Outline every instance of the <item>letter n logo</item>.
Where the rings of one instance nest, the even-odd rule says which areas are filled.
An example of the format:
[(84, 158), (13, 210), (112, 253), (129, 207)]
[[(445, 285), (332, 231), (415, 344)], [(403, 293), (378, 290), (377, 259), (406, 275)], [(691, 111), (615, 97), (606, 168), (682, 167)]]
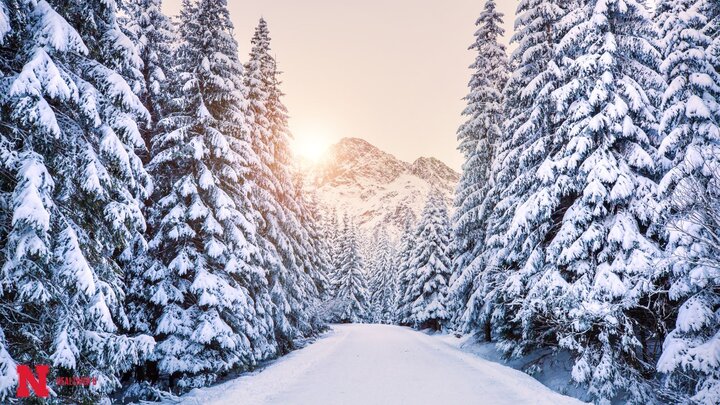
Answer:
[(49, 372), (49, 365), (40, 365), (36, 366), (37, 378), (28, 365), (17, 365), (18, 383), (16, 396), (19, 398), (25, 398), (30, 395), (29, 388), (31, 387), (36, 396), (43, 398), (47, 398), (49, 395), (49, 391), (47, 385), (47, 376)]

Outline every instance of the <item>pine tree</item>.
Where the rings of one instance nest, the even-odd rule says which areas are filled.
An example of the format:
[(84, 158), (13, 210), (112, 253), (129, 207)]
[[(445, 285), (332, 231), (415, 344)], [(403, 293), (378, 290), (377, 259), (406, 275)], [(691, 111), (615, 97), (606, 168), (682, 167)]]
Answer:
[(412, 289), (414, 282), (414, 269), (411, 262), (416, 243), (412, 221), (407, 219), (401, 238), (395, 265), (397, 269), (398, 277), (397, 275), (396, 298), (397, 303), (396, 314), (396, 322), (401, 325), (408, 326), (413, 325), (412, 314), (412, 308), (413, 298)]
[(481, 252), (484, 247), (485, 233), (488, 219), (492, 211), (492, 196), (490, 192), (493, 188), (491, 168), (497, 145), (501, 137), (501, 128), (503, 120), (502, 104), (503, 100), (502, 92), (508, 77), (508, 65), (506, 49), (498, 40), (505, 34), (502, 26), (503, 14), (497, 11), (495, 1), (488, 0), (477, 22), (476, 40), (470, 48), (478, 53), (475, 61), (469, 68), (474, 70), (469, 85), (470, 91), (466, 98), (467, 106), (463, 113), (467, 120), (458, 131), (459, 149), (465, 157), (461, 178), (457, 189), (453, 222), (454, 277), (451, 292), (455, 316), (463, 319), (463, 329), (470, 330), (482, 323), (489, 324), (489, 318), (475, 313), (482, 303), (468, 302), (471, 297), (479, 297), (473, 292), (483, 288), (475, 283), (481, 270)]
[(176, 34), (169, 17), (162, 13), (162, 0), (131, 0), (125, 2), (124, 6), (127, 16), (125, 20), (124, 29), (137, 48), (141, 63), (140, 68), (142, 79), (139, 85), (139, 98), (150, 114), (148, 122), (142, 124), (140, 129), (146, 144), (150, 145), (153, 136), (159, 132), (158, 124), (171, 109), (169, 91), (170, 79), (174, 63), (172, 57), (174, 53), (173, 45), (176, 40)]
[(355, 227), (346, 214), (343, 220), (342, 239), (341, 243), (342, 249), (341, 266), (338, 270), (336, 285), (336, 298), (339, 308), (339, 317), (336, 321), (356, 323), (368, 321), (368, 316), (369, 302), (367, 281), (361, 258), (358, 252), (358, 244)]
[(707, 24), (704, 29), (704, 33), (711, 38), (712, 42), (708, 50), (708, 53), (717, 72), (720, 72), (720, 5), (717, 1), (711, 0), (703, 0), (701, 3), (701, 7), (705, 16), (707, 17)]
[(689, 394), (694, 402), (710, 404), (720, 402), (720, 362), (707, 354), (720, 344), (720, 328), (716, 314), (720, 308), (719, 275), (717, 268), (708, 264), (707, 259), (718, 253), (713, 247), (717, 235), (710, 219), (703, 211), (705, 198), (717, 199), (720, 195), (718, 180), (720, 172), (720, 75), (715, 69), (711, 52), (712, 38), (704, 34), (708, 19), (700, 2), (691, 0), (666, 0), (659, 5), (659, 20), (663, 34), (664, 61), (661, 67), (669, 87), (664, 96), (660, 129), (663, 140), (659, 151), (674, 163), (660, 184), (660, 212), (664, 213), (668, 226), (667, 250), (672, 258), (669, 275), (669, 295), (672, 300), (681, 302), (674, 327), (665, 340), (663, 354), (658, 363), (658, 370), (669, 375), (668, 384), (674, 391)]
[(397, 276), (393, 260), (395, 253), (393, 248), (390, 243), (386, 230), (383, 228), (377, 232), (377, 240), (372, 250), (372, 255), (375, 259), (371, 271), (370, 289), (371, 295), (370, 300), (372, 311), (372, 322), (390, 324), (394, 322), (395, 318), (396, 296), (396, 280)]
[(300, 210), (299, 220), (306, 236), (304, 252), (301, 257), (305, 260), (304, 270), (314, 284), (311, 288), (316, 292), (309, 296), (310, 302), (306, 303), (310, 308), (312, 330), (323, 330), (326, 326), (325, 321), (317, 309), (323, 301), (327, 301), (331, 296), (331, 285), (329, 276), (331, 271), (332, 261), (330, 257), (331, 251), (329, 244), (322, 234), (322, 227), (323, 219), (317, 204), (315, 192), (307, 192), (303, 190), (303, 175), (299, 172), (295, 172), (295, 199)]
[(662, 254), (652, 237), (656, 208), (653, 197), (662, 160), (653, 146), (657, 142), (655, 106), (663, 87), (662, 79), (657, 72), (660, 56), (653, 44), (656, 34), (644, 4), (632, 0), (621, 2), (594, 0), (581, 3), (561, 21), (567, 29), (556, 50), (559, 59), (567, 62), (562, 68), (564, 82), (552, 92), (556, 107), (553, 121), (558, 128), (544, 144), (563, 146), (559, 151), (550, 150), (551, 159), (546, 159), (529, 178), (539, 184), (517, 206), (510, 228), (504, 238), (511, 248), (500, 253), (513, 264), (505, 289), (509, 298), (504, 301), (522, 323), (522, 335), (509, 338), (504, 343), (507, 348), (520, 342), (520, 348), (558, 346), (574, 354), (572, 379), (588, 387), (588, 392), (599, 403), (607, 403), (622, 393), (627, 393), (629, 403), (649, 403), (653, 394), (644, 376), (652, 372), (650, 355), (642, 349), (657, 327), (649, 299), (653, 291), (654, 260)]
[(144, 146), (135, 122), (148, 114), (130, 87), (138, 71), (135, 50), (117, 26), (117, 5), (113, 0), (86, 4), (42, 0), (35, 2), (0, 2), (1, 83), (0, 102), (0, 199), (2, 206), (0, 237), (3, 252), (0, 256), (0, 316), (3, 320), (0, 332), (0, 400), (12, 396), (17, 379), (15, 364), (51, 364), (56, 376), (91, 375), (99, 380), (93, 390), (78, 391), (47, 382), (61, 400), (88, 402), (101, 401), (120, 386), (119, 375), (146, 358), (155, 343), (148, 335), (126, 335), (129, 324), (125, 313), (122, 256), (136, 242), (143, 243), (144, 220), (139, 204), (153, 186), (136, 152)]
[(336, 208), (333, 207), (329, 214), (324, 217), (324, 232), (328, 246), (328, 250), (330, 257), (328, 276), (330, 283), (331, 296), (335, 296), (335, 283), (337, 279), (337, 272), (340, 267), (341, 243), (341, 229), (338, 220)]
[(158, 183), (150, 216), (151, 232), (151, 263), (132, 290), (145, 293), (136, 308), (145, 309), (137, 319), (147, 319), (146, 328), (155, 334), (157, 340), (156, 357), (159, 372), (169, 385), (183, 390), (209, 384), (221, 374), (234, 368), (251, 366), (275, 353), (270, 301), (255, 234), (256, 228), (248, 194), (252, 184), (247, 178), (251, 162), (256, 161), (246, 137), (242, 68), (238, 60), (237, 45), (232, 38), (232, 28), (225, 0), (200, 0), (196, 4), (185, 0), (181, 14), (180, 44), (175, 55), (177, 78), (177, 107), (160, 123), (166, 130), (153, 138), (152, 147), (153, 157), (149, 167)]
[(382, 277), (381, 273), (382, 261), (382, 253), (380, 249), (380, 243), (379, 227), (372, 231), (373, 236), (368, 243), (364, 244), (365, 249), (362, 249), (362, 243), (360, 251), (364, 263), (367, 269), (368, 277), (369, 316), (369, 321), (373, 323), (381, 323), (379, 314), (381, 311), (382, 304), (377, 296), (377, 292), (382, 289)]
[(303, 230), (300, 218), (302, 209), (294, 197), (300, 190), (294, 190), (291, 171), (292, 157), (289, 147), (290, 135), (287, 126), (287, 112), (281, 101), (282, 93), (279, 88), (278, 72), (275, 60), (270, 53), (270, 39), (266, 21), (261, 19), (252, 39), (252, 49), (246, 67), (245, 81), (250, 113), (250, 141), (258, 160), (251, 175), (256, 186), (253, 190), (253, 206), (261, 216), (258, 229), (265, 252), (264, 266), (268, 271), (269, 282), (274, 306), (273, 311), (276, 339), (283, 353), (293, 349), (296, 338), (316, 333), (315, 327), (310, 322), (311, 303), (318, 295), (313, 274), (317, 274), (317, 270), (303, 267), (312, 261), (307, 257), (307, 235)]
[(445, 327), (449, 319), (449, 314), (447, 310), (447, 299), (448, 285), (451, 273), (451, 261), (449, 249), (450, 239), (450, 229), (447, 209), (440, 193), (433, 191), (429, 196), (415, 234), (415, 245), (410, 263), (413, 275), (410, 288), (411, 313), (412, 321), (415, 327), (439, 330)]
[[(160, 0), (132, 0), (123, 3), (125, 14), (122, 26), (128, 37), (135, 45), (138, 51), (140, 76), (136, 78), (136, 92), (143, 105), (148, 111), (149, 115), (145, 122), (139, 122), (138, 127), (146, 147), (140, 155), (146, 163), (149, 163), (151, 155), (149, 147), (153, 138), (161, 132), (160, 121), (171, 111), (170, 87), (171, 68), (174, 63), (172, 59), (174, 51), (172, 45), (177, 39), (169, 18), (162, 13)], [(149, 319), (146, 310), (145, 284), (141, 281), (149, 265), (147, 259), (147, 244), (142, 241), (136, 241), (133, 250), (126, 253), (126, 286), (128, 315), (131, 329), (152, 334), (148, 324)], [(143, 370), (143, 374), (151, 374)]]
[[(541, 181), (549, 157), (562, 146), (555, 135), (557, 123), (556, 110), (551, 94), (559, 84), (561, 72), (555, 50), (566, 29), (561, 22), (574, 2), (530, 0), (519, 4), (517, 11), (518, 17), (516, 31), (511, 40), (519, 45), (510, 58), (513, 71), (504, 90), (505, 116), (503, 131), (493, 163), (493, 188), (490, 194), (493, 211), (487, 226), (485, 245), (478, 261), (483, 269), (479, 276), (463, 317), (466, 330), (478, 330), (483, 326), (486, 339), (496, 335), (500, 340), (500, 349), (507, 354), (520, 354), (524, 349), (520, 322), (516, 316), (520, 302), (517, 296), (520, 292), (517, 281), (519, 264), (533, 254), (543, 254), (539, 242), (554, 224), (545, 214), (548, 205), (544, 200), (534, 205), (527, 201), (543, 188)], [(534, 209), (536, 227), (512, 228), (518, 211), (525, 204)], [(487, 322), (490, 316), (492, 325)]]
[(329, 254), (329, 268), (327, 273), (329, 284), (328, 293), (322, 305), (322, 310), (324, 313), (324, 318), (329, 322), (338, 322), (342, 309), (341, 301), (338, 293), (340, 285), (340, 270), (342, 265), (343, 243), (343, 230), (339, 223), (337, 213), (334, 207), (327, 216), (324, 217), (323, 228)]

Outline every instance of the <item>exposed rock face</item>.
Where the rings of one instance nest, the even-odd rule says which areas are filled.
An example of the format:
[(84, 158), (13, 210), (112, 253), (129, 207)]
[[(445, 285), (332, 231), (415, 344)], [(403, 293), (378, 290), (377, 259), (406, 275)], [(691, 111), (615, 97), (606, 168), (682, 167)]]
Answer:
[(324, 210), (336, 209), (339, 216), (345, 212), (354, 217), (363, 231), (371, 231), (379, 225), (387, 226), (388, 232), (395, 236), (399, 234), (407, 217), (415, 221), (421, 212), (428, 194), (433, 189), (444, 194), (448, 207), (452, 207), (452, 200), (459, 178), (459, 174), (437, 159), (422, 157), (411, 163), (404, 162), (381, 150), (364, 140), (356, 138), (344, 138), (337, 144), (331, 147), (326, 158), (321, 162), (313, 165), (303, 162), (303, 170), (306, 175), (306, 188), (316, 193), (319, 202)]

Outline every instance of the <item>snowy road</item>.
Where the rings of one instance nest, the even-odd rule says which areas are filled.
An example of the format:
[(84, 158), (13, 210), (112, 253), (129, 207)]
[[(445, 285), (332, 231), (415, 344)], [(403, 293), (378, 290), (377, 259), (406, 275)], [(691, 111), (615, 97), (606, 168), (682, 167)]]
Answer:
[(263, 404), (352, 405), (439, 404), (443, 405), (466, 404), (544, 404), (552, 405), (581, 404), (577, 400), (555, 393), (524, 373), (461, 351), (437, 338), (405, 328), (383, 325), (334, 325), (332, 334), (307, 347), (286, 356), (260, 372), (233, 380), (211, 388), (193, 391), (182, 398), (185, 405), (206, 404), (226, 404), (259, 405)]

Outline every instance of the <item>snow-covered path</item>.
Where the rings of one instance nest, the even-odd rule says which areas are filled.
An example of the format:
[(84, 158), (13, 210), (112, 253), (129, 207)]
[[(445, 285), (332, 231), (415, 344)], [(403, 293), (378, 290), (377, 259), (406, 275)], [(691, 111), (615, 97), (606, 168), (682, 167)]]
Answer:
[(555, 393), (524, 373), (461, 351), (437, 338), (406, 328), (384, 325), (335, 325), (331, 334), (311, 345), (281, 359), (262, 371), (209, 388), (193, 391), (182, 398), (182, 404), (239, 404), (244, 405), (277, 404), (339, 405), (396, 404), (439, 404), (443, 405), (466, 404), (546, 404), (550, 405), (581, 404), (578, 400)]

